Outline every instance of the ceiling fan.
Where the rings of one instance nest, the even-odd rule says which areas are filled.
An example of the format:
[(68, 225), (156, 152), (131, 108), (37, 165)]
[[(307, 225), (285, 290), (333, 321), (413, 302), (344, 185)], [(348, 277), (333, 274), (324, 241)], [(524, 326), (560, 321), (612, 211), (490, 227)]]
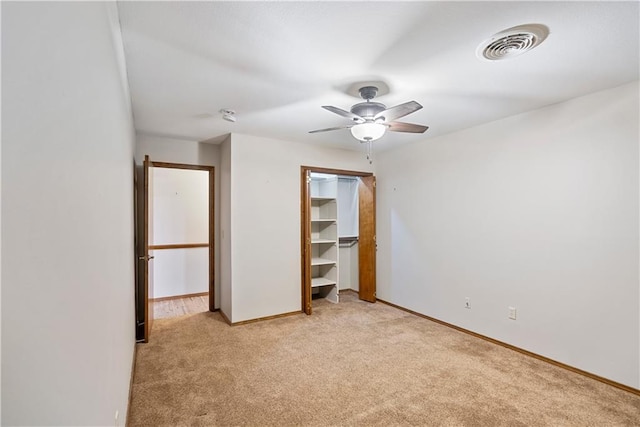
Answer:
[(348, 125), (328, 128), (310, 131), (309, 133), (314, 133), (344, 129), (350, 129), (353, 137), (362, 142), (370, 142), (381, 138), (387, 130), (396, 132), (419, 133), (424, 133), (428, 128), (427, 126), (395, 121), (422, 108), (420, 104), (415, 101), (410, 101), (393, 107), (387, 108), (384, 104), (372, 101), (378, 92), (378, 88), (374, 86), (365, 86), (359, 89), (360, 96), (366, 101), (353, 105), (349, 111), (333, 106), (323, 106), (322, 108), (354, 121)]

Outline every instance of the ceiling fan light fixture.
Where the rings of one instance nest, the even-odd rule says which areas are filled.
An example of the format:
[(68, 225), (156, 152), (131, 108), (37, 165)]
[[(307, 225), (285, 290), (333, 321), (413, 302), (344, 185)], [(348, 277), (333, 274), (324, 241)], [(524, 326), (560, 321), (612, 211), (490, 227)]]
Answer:
[(372, 163), (372, 142), (384, 136), (387, 130), (394, 132), (417, 133), (423, 133), (429, 128), (426, 126), (396, 121), (396, 120), (424, 108), (417, 101), (410, 101), (388, 108), (384, 104), (372, 101), (378, 92), (378, 87), (368, 85), (360, 88), (359, 93), (365, 101), (352, 106), (350, 112), (341, 108), (326, 105), (322, 108), (350, 120), (354, 124), (309, 131), (309, 133), (315, 133), (345, 129), (349, 129), (353, 137), (363, 143), (367, 143), (367, 157)]
[(379, 139), (385, 134), (386, 130), (386, 126), (382, 124), (378, 123), (370, 122), (365, 123), (357, 124), (351, 127), (351, 132), (353, 137), (363, 142), (373, 141)]

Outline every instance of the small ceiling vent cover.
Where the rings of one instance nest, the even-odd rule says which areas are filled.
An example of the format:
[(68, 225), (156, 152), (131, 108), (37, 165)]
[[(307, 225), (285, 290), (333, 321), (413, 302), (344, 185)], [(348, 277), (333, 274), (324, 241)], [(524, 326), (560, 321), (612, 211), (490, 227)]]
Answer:
[(534, 48), (544, 41), (549, 34), (549, 30), (546, 26), (539, 24), (527, 24), (509, 28), (494, 35), (489, 39), (480, 44), (476, 52), (477, 56), (481, 59), (494, 61), (499, 60), (509, 59), (522, 54)]

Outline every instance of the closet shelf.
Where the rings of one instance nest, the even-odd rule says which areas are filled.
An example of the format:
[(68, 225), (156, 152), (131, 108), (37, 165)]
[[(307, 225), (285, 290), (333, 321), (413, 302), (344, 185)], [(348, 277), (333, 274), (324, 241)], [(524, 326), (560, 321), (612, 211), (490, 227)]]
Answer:
[(312, 278), (311, 282), (311, 286), (312, 288), (324, 286), (332, 286), (337, 284), (335, 280), (330, 280), (323, 277), (315, 277), (317, 278)]
[(310, 242), (313, 244), (325, 244), (336, 243), (336, 240), (326, 239), (315, 239)]
[(327, 259), (317, 257), (319, 258), (312, 258), (311, 263), (312, 266), (329, 265), (334, 265), (336, 264), (336, 260)]
[(335, 222), (338, 220), (335, 218), (312, 218), (311, 221), (314, 222)]

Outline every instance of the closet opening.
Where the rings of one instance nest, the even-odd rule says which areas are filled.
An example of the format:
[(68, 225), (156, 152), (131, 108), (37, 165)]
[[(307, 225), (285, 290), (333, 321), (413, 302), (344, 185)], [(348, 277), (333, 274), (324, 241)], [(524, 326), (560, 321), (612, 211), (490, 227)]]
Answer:
[(375, 303), (375, 251), (375, 177), (370, 173), (309, 167), (303, 167), (301, 178), (301, 212), (302, 278), (302, 311), (311, 315), (313, 308), (313, 301), (322, 298), (334, 303), (339, 303), (341, 292), (356, 292), (360, 299)]

